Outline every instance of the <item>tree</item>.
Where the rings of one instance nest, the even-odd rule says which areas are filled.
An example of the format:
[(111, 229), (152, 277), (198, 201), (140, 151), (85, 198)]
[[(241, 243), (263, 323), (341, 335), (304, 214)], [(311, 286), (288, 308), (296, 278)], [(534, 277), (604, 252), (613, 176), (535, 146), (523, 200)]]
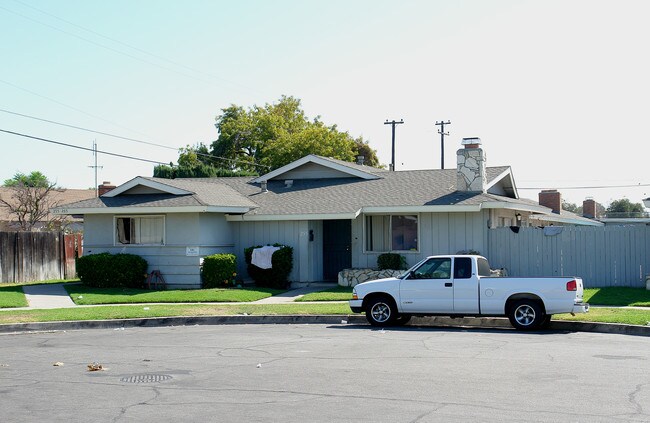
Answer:
[(575, 203), (570, 203), (564, 200), (562, 200), (562, 202), (561, 206), (563, 210), (568, 211), (575, 214), (582, 214), (582, 207), (578, 207)]
[(34, 171), (27, 175), (20, 172), (16, 173), (12, 178), (4, 181), (4, 186), (7, 187), (25, 186), (30, 187), (39, 187), (44, 188), (51, 184), (50, 183), (45, 175), (38, 171)]
[(221, 177), (244, 176), (253, 176), (257, 173), (227, 168), (217, 167), (213, 164), (214, 158), (209, 154), (207, 146), (202, 143), (199, 143), (192, 147), (189, 145), (179, 150), (178, 166), (159, 165), (154, 167), (153, 177), (157, 177), (170, 179), (179, 178)]
[(13, 178), (5, 181), (4, 185), (10, 189), (10, 193), (8, 197), (0, 198), (0, 206), (7, 208), (10, 214), (16, 217), (20, 230), (27, 231), (33, 231), (39, 223), (44, 223), (43, 228), (47, 230), (61, 229), (65, 221), (65, 216), (51, 216), (48, 209), (58, 207), (59, 203), (52, 196), (53, 191), (56, 190), (55, 183), (51, 183), (42, 173), (35, 171), (27, 176), (21, 173), (17, 173)]
[(233, 105), (222, 110), (222, 114), (216, 117), (216, 126), (219, 132), (219, 138), (211, 144), (211, 154), (225, 167), (255, 171), (264, 171), (280, 167), (308, 154), (316, 154), (352, 162), (356, 160), (356, 155), (364, 155), (366, 165), (379, 166), (377, 155), (362, 138), (354, 139), (349, 133), (338, 130), (337, 125), (327, 126), (317, 117), (312, 120), (308, 119), (301, 107), (300, 100), (290, 96), (282, 96), (278, 102), (260, 107), (255, 105), (247, 110), (240, 106)]
[(640, 217), (644, 216), (644, 206), (640, 203), (632, 203), (628, 198), (622, 198), (624, 199), (615, 200), (610, 203), (606, 210), (606, 217)]

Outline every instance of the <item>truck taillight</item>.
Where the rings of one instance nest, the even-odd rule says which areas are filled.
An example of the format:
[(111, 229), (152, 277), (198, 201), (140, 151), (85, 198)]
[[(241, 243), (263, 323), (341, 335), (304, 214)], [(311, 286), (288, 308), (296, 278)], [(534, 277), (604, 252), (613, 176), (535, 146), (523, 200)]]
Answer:
[(577, 282), (576, 280), (572, 280), (572, 281), (567, 282), (566, 286), (566, 290), (569, 291), (577, 291)]

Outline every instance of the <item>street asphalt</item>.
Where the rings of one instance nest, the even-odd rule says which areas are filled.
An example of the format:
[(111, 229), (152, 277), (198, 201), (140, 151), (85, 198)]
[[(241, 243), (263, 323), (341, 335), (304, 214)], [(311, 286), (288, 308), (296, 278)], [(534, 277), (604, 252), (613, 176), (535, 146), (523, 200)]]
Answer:
[(0, 334), (0, 422), (92, 422), (398, 422), (650, 422), (650, 357), (647, 337), (560, 331), (526, 333), (496, 328), (438, 328), (419, 325), (400, 328), (375, 329), (367, 325), (343, 324), (339, 321), (329, 324), (263, 324), (169, 327), (138, 327), (11, 334)]

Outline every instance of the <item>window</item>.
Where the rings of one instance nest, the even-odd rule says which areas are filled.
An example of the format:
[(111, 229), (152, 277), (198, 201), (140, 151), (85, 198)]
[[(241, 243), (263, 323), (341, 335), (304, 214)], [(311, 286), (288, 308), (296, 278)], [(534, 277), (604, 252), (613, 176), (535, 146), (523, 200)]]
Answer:
[(419, 267), (412, 272), (412, 279), (450, 279), (451, 273), (451, 258), (430, 258)]
[(477, 260), (478, 268), (478, 272), (480, 276), (487, 276), (487, 277), (491, 276), (491, 273), (488, 261), (486, 259), (478, 257)]
[(365, 243), (366, 251), (380, 252), (391, 251), (418, 251), (418, 215), (384, 215), (382, 216), (365, 216)]
[(117, 217), (115, 221), (116, 233), (115, 237), (116, 244), (129, 245), (164, 245), (164, 216), (143, 216), (141, 217)]
[(454, 279), (467, 279), (471, 277), (472, 271), (472, 267), (471, 258), (467, 257), (459, 257), (454, 259)]

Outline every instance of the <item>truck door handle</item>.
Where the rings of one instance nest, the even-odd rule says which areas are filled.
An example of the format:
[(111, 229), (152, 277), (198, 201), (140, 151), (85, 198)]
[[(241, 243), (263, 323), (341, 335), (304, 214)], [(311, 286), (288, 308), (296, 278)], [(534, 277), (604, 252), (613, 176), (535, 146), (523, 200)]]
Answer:
[(445, 287), (452, 287), (453, 285), (454, 284), (450, 282), (446, 282), (448, 283), (445, 283)]

